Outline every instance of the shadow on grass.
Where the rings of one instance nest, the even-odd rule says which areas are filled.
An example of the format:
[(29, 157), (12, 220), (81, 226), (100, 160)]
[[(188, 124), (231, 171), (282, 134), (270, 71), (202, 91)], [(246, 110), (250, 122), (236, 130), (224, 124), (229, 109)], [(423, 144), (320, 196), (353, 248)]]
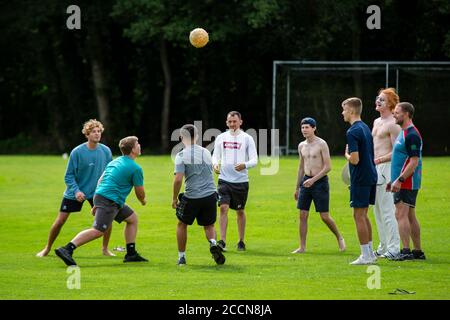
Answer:
[(217, 272), (224, 273), (243, 273), (247, 271), (248, 271), (246, 267), (241, 265), (235, 264), (227, 264), (227, 261), (224, 265), (202, 264), (204, 265), (194, 264), (186, 264), (188, 265), (182, 267), (176, 266), (177, 269), (181, 271), (195, 270), (196, 271), (215, 273)]

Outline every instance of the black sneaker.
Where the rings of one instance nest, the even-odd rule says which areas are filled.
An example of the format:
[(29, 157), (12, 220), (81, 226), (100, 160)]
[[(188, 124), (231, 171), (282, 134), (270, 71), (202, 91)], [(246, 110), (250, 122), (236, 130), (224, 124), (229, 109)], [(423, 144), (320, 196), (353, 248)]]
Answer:
[(243, 241), (239, 241), (237, 245), (237, 250), (240, 251), (244, 251), (246, 250), (245, 243)]
[(179, 258), (177, 264), (177, 265), (182, 266), (186, 265), (186, 259), (183, 255), (183, 257)]
[(378, 258), (385, 258), (386, 256), (385, 255), (380, 253), (376, 250), (372, 252), (374, 253), (374, 255)]
[(148, 262), (148, 260), (144, 258), (137, 253), (133, 254), (135, 255), (130, 255), (126, 254), (124, 258), (123, 262)]
[(217, 243), (217, 245), (221, 250), (225, 252), (227, 251), (226, 248), (226, 244), (223, 240), (219, 240)]
[(66, 265), (68, 266), (77, 265), (73, 258), (72, 259), (72, 255), (66, 248), (62, 247), (59, 247), (61, 248), (55, 249), (55, 251), (56, 255), (63, 260)]
[(414, 260), (414, 257), (409, 248), (407, 249), (403, 248), (405, 249), (402, 249), (400, 253), (404, 261), (405, 260)]
[(222, 250), (217, 244), (215, 245), (211, 244), (210, 247), (210, 253), (211, 253), (213, 258), (217, 264), (221, 265), (225, 263), (225, 257), (222, 252)]
[(425, 260), (426, 258), (424, 252), (420, 250), (413, 249), (412, 252), (413, 258), (418, 260)]

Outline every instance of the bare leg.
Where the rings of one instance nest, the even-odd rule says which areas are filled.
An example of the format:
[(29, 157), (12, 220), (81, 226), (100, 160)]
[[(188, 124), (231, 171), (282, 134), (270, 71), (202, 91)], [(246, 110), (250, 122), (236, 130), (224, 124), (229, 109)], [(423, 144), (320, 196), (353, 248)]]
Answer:
[(354, 210), (354, 218), (356, 226), (358, 238), (360, 243), (360, 245), (365, 245), (369, 243), (370, 236), (368, 228), (369, 223), (367, 223), (367, 214), (368, 208), (353, 208)]
[(177, 225), (177, 230), (176, 234), (177, 238), (178, 250), (180, 252), (184, 252), (186, 251), (187, 235), (187, 225), (180, 221), (179, 221)]
[(206, 226), (204, 226), (205, 234), (205, 235), (208, 241), (211, 239), (216, 239), (216, 230), (215, 232), (214, 224)]
[(136, 243), (135, 242), (137, 231), (138, 223), (138, 219), (137, 215), (133, 212), (129, 217), (124, 220), (126, 222), (126, 226), (124, 232), (124, 233), (126, 244), (132, 243)]
[(220, 207), (220, 218), (219, 222), (220, 226), (220, 239), (226, 242), (226, 236), (228, 220), (228, 215), (229, 205), (227, 204), (222, 204)]
[(341, 251), (345, 251), (346, 245), (345, 247), (345, 242), (343, 238), (339, 232), (335, 222), (334, 221), (328, 212), (321, 212), (320, 215), (322, 220), (328, 227), (333, 233), (335, 235), (338, 242), (339, 250)]
[(48, 241), (46, 245), (43, 250), (42, 250), (35, 255), (38, 257), (42, 257), (47, 256), (50, 251), (53, 244), (60, 232), (60, 231), (67, 220), (69, 213), (65, 212), (59, 212), (58, 216), (57, 217), (51, 227), (48, 238)]
[(365, 217), (367, 228), (369, 240), (370, 243), (372, 240), (372, 229), (370, 219), (369, 219), (367, 214), (368, 210), (367, 209)]
[(111, 252), (108, 248), (109, 241), (111, 236), (112, 228), (112, 223), (107, 230), (105, 232), (103, 238), (103, 243), (102, 252), (104, 256), (116, 256), (115, 254)]
[(96, 229), (92, 228), (82, 231), (75, 236), (71, 241), (77, 248), (95, 239), (102, 237), (104, 233)]
[(299, 219), (299, 225), (300, 243), (300, 247), (292, 252), (293, 253), (301, 253), (305, 252), (306, 246), (307, 228), (308, 228), (307, 224), (309, 213), (309, 212), (304, 210), (300, 210)]
[(399, 231), (401, 240), (402, 242), (403, 248), (410, 248), (410, 241), (411, 229), (409, 220), (408, 216), (410, 207), (402, 202), (401, 200), (400, 202), (396, 204), (396, 218), (398, 222)]
[(246, 220), (245, 211), (243, 210), (237, 210), (237, 219), (238, 231), (239, 239), (240, 241), (244, 241), (245, 232)]
[(415, 208), (410, 208), (408, 218), (409, 218), (411, 234), (411, 238), (414, 246), (414, 249), (419, 250), (421, 250), (420, 230), (420, 226), (415, 214)]

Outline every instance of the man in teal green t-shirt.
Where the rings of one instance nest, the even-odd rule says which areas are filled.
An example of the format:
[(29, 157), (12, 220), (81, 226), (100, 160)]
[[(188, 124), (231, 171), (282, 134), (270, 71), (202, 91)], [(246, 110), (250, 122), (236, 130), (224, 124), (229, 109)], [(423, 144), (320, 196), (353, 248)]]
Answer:
[(92, 228), (83, 231), (77, 234), (73, 240), (66, 245), (55, 250), (55, 253), (68, 265), (77, 265), (72, 256), (73, 252), (76, 248), (102, 236), (106, 230), (110, 229), (113, 219), (119, 223), (126, 221), (125, 233), (125, 237), (127, 252), (123, 262), (139, 262), (148, 260), (140, 256), (135, 249), (135, 241), (138, 223), (137, 216), (133, 209), (124, 203), (126, 199), (134, 186), (136, 196), (143, 206), (146, 204), (145, 190), (143, 184), (143, 173), (142, 168), (134, 161), (141, 153), (141, 148), (137, 137), (131, 136), (123, 139), (119, 142), (119, 147), (123, 155), (109, 163), (99, 181), (94, 197), (94, 205), (92, 212), (95, 216), (95, 220)]
[[(37, 257), (43, 257), (48, 255), (54, 242), (59, 234), (63, 226), (72, 212), (80, 212), (86, 199), (92, 207), (93, 205), (93, 198), (97, 183), (106, 166), (112, 159), (112, 154), (110, 148), (105, 145), (100, 143), (102, 133), (104, 128), (101, 122), (94, 119), (91, 119), (84, 123), (82, 131), (88, 141), (72, 149), (65, 175), (66, 190), (65, 190), (58, 215), (53, 224), (50, 230), (46, 246), (41, 251), (36, 254)], [(111, 232), (110, 228), (104, 233), (103, 244), (103, 254), (107, 256), (115, 256), (108, 249), (108, 245)]]

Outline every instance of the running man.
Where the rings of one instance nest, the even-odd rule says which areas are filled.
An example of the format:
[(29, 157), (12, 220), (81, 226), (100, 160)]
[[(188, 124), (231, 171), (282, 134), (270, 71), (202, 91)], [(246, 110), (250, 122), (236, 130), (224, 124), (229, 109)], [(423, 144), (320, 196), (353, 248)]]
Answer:
[[(422, 138), (418, 130), (414, 125), (412, 121), (415, 109), (411, 103), (405, 102), (398, 103), (394, 110), (394, 117), (397, 124), (401, 126), (402, 131), (398, 136), (394, 146), (392, 156), (391, 181), (387, 186), (387, 190), (394, 192), (394, 201), (396, 208), (396, 216), (398, 223), (400, 236), (403, 247), (397, 260), (410, 260), (414, 259), (425, 260), (425, 255), (421, 248), (420, 226), (415, 214), (416, 199), (421, 186), (422, 166), (422, 151), (423, 143)], [(411, 238), (415, 249), (410, 250), (410, 238)]]
[(372, 230), (370, 221), (367, 215), (369, 205), (375, 203), (377, 176), (376, 169), (374, 163), (374, 152), (373, 139), (369, 127), (361, 120), (362, 106), (362, 101), (358, 98), (355, 97), (346, 99), (342, 102), (343, 116), (345, 122), (349, 122), (351, 126), (347, 131), (346, 136), (347, 144), (345, 152), (345, 156), (349, 164), (351, 184), (350, 187), (350, 206), (353, 208), (354, 218), (361, 249), (361, 255), (354, 261), (350, 263), (353, 265), (375, 264), (377, 259), (373, 252), (372, 245)]
[[(209, 242), (209, 249), (214, 259), (217, 264), (224, 264), (225, 258), (220, 247), (216, 243), (216, 232), (214, 226), (217, 216), (217, 195), (213, 177), (211, 154), (208, 150), (196, 144), (198, 137), (197, 129), (193, 124), (188, 124), (181, 127), (180, 136), (185, 148), (176, 155), (175, 162), (172, 208), (176, 209), (176, 215), (179, 221), (177, 227), (178, 259), (178, 265), (182, 266), (186, 264), (187, 225), (192, 225), (196, 218), (199, 225), (204, 227), (206, 238)], [(180, 194), (183, 176), (185, 180), (185, 192)]]
[[(66, 190), (65, 190), (58, 215), (50, 229), (47, 243), (43, 250), (36, 254), (37, 258), (47, 256), (51, 249), (63, 226), (72, 212), (80, 212), (86, 199), (92, 208), (95, 189), (98, 181), (106, 166), (112, 159), (112, 154), (110, 148), (100, 143), (101, 138), (104, 128), (101, 122), (94, 119), (91, 119), (83, 124), (82, 132), (88, 141), (78, 146), (71, 151), (69, 160), (65, 175)], [(102, 251), (105, 256), (115, 256), (108, 249), (108, 245), (112, 229), (108, 229), (104, 234)]]
[(299, 144), (298, 149), (300, 161), (298, 171), (297, 182), (294, 197), (297, 202), (297, 207), (300, 211), (299, 227), (300, 241), (300, 247), (291, 253), (304, 253), (306, 248), (307, 224), (311, 202), (314, 201), (316, 212), (319, 212), (322, 220), (333, 233), (336, 237), (340, 251), (345, 251), (345, 242), (329, 213), (329, 185), (327, 173), (331, 170), (331, 165), (329, 149), (326, 141), (315, 135), (316, 127), (316, 121), (312, 118), (308, 117), (301, 120), (301, 133), (307, 139)]
[(127, 253), (124, 258), (123, 262), (139, 262), (148, 260), (140, 256), (135, 249), (135, 242), (138, 224), (138, 219), (133, 209), (126, 205), (125, 201), (134, 186), (136, 196), (143, 206), (146, 202), (143, 180), (143, 172), (141, 168), (134, 160), (141, 154), (141, 147), (138, 142), (138, 138), (134, 136), (130, 136), (120, 140), (119, 147), (123, 155), (109, 163), (99, 181), (94, 198), (94, 206), (91, 211), (95, 216), (95, 220), (92, 228), (80, 232), (66, 246), (56, 249), (55, 252), (68, 266), (77, 264), (72, 256), (75, 249), (85, 244), (102, 236), (111, 225), (113, 220), (119, 223), (126, 221), (124, 236), (125, 235)]
[(228, 214), (229, 208), (236, 210), (239, 239), (237, 246), (237, 251), (245, 251), (246, 247), (244, 241), (246, 221), (245, 211), (244, 211), (248, 195), (249, 187), (248, 169), (257, 166), (258, 157), (254, 141), (252, 137), (240, 129), (243, 122), (240, 112), (235, 111), (230, 111), (227, 116), (226, 124), (229, 130), (219, 135), (216, 139), (212, 159), (214, 171), (219, 174), (218, 187), (220, 214), (220, 239), (217, 244), (226, 252), (226, 236), (228, 221)]
[(396, 124), (395, 120), (392, 113), (396, 105), (399, 101), (399, 97), (393, 88), (387, 88), (379, 91), (375, 101), (376, 109), (381, 115), (374, 121), (372, 132), (374, 147), (375, 162), (378, 176), (374, 209), (376, 223), (378, 231), (379, 241), (378, 248), (373, 252), (377, 257), (384, 258), (393, 259), (397, 257), (400, 251), (400, 239), (397, 221), (395, 217), (395, 207), (392, 194), (386, 190), (387, 183), (391, 181), (390, 177), (392, 149), (396, 139), (401, 130), (400, 126)]

